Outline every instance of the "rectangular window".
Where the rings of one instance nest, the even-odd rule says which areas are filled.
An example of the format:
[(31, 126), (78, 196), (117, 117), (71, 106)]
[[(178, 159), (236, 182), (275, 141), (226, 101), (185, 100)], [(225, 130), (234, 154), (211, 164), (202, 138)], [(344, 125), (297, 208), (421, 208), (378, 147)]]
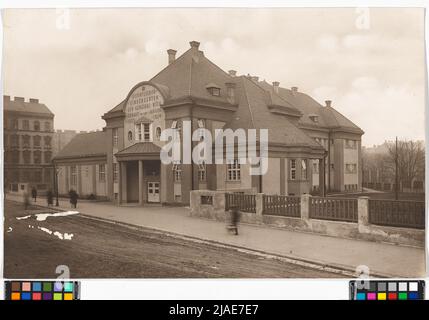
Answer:
[(357, 141), (355, 140), (347, 140), (345, 141), (346, 143), (345, 147), (349, 149), (356, 149), (357, 147)]
[(118, 163), (113, 163), (113, 178), (114, 182), (118, 182)]
[(135, 139), (138, 141), (142, 141), (142, 124), (137, 124), (136, 126), (136, 130), (137, 134), (135, 135)]
[(307, 174), (307, 161), (306, 159), (302, 159), (301, 162), (301, 180), (307, 180), (308, 175)]
[(148, 123), (144, 123), (146, 124), (142, 124), (143, 128), (143, 137), (145, 142), (147, 142), (151, 140), (150, 128), (150, 124)]
[(319, 172), (319, 161), (317, 160), (313, 160), (313, 172), (314, 174), (318, 174)]
[(105, 180), (105, 166), (104, 164), (100, 164), (99, 167), (99, 180), (100, 182), (104, 182)]
[(353, 174), (355, 174), (357, 171), (357, 164), (346, 164), (346, 173)]
[(200, 182), (202, 182), (206, 181), (206, 164), (204, 163), (198, 165), (198, 178)]
[(33, 139), (33, 147), (38, 148), (40, 148), (41, 144), (41, 137), (39, 136), (34, 136)]
[(296, 180), (296, 159), (291, 159), (290, 162), (290, 180)]
[(76, 186), (77, 184), (77, 167), (75, 166), (71, 166), (70, 169), (70, 175), (71, 175), (70, 179), (70, 183), (72, 186)]
[(174, 182), (180, 182), (182, 177), (182, 172), (181, 167), (179, 162), (175, 162), (176, 163), (173, 163), (172, 171), (173, 169)]
[(118, 134), (118, 128), (114, 128), (113, 131), (113, 146), (116, 147), (118, 146), (119, 137)]
[(29, 121), (30, 120), (23, 120), (23, 130), (30, 130)]
[(33, 154), (33, 158), (34, 164), (41, 164), (41, 151), (34, 151)]
[(234, 159), (227, 164), (227, 180), (232, 181), (240, 181), (241, 179), (241, 166), (238, 159)]
[(51, 142), (52, 138), (49, 136), (45, 136), (44, 138), (44, 142), (45, 148), (50, 149), (51, 147)]

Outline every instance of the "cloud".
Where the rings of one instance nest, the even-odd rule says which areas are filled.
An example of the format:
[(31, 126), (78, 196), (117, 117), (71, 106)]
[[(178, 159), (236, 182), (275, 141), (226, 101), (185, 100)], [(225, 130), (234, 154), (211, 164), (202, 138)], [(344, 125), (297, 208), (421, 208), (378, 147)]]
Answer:
[(55, 112), (55, 128), (62, 129), (92, 130), (106, 125), (100, 116), (125, 98), (131, 88), (138, 82), (149, 79), (167, 65), (167, 48), (177, 49), (178, 57), (189, 48), (189, 40), (199, 41), (206, 56), (224, 70), (235, 69), (240, 74), (250, 73), (270, 82), (279, 81), (283, 87), (298, 86), (300, 91), (310, 93), (323, 104), (326, 99), (333, 99), (333, 105), (366, 130), (364, 141), (381, 142), (394, 134), (424, 136), (423, 119), (425, 86), (424, 10), (412, 8), (370, 8), (371, 24), (369, 30), (358, 30), (355, 25), (357, 15), (354, 8), (343, 8), (211, 9), (114, 9), (71, 9), (70, 14), (71, 30), (58, 30), (55, 25), (57, 17), (56, 9), (5, 9), (4, 14), (4, 94), (38, 98)]

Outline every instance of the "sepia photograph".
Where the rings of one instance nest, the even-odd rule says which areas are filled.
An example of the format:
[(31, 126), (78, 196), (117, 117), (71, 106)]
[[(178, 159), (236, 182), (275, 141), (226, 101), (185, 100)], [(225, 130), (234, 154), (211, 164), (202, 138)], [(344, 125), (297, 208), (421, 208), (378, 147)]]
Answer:
[(331, 8), (99, 8), (3, 9), (3, 103), (4, 277), (12, 279), (52, 279), (61, 274), (68, 278), (126, 278), (130, 279), (213, 278), (241, 279), (268, 278), (418, 278), (426, 275), (425, 250), (425, 128), (426, 78), (424, 8)]

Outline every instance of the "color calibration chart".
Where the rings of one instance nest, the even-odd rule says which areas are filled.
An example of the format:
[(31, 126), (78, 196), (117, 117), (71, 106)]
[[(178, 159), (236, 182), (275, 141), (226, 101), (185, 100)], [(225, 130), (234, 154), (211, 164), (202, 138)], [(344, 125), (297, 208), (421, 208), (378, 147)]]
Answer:
[(350, 299), (353, 300), (424, 300), (425, 281), (421, 280), (413, 280), (415, 281), (407, 280), (387, 280), (383, 281), (373, 280), (355, 280), (350, 282)]
[(5, 281), (5, 300), (55, 300), (59, 301), (62, 300), (80, 300), (80, 283), (77, 281)]

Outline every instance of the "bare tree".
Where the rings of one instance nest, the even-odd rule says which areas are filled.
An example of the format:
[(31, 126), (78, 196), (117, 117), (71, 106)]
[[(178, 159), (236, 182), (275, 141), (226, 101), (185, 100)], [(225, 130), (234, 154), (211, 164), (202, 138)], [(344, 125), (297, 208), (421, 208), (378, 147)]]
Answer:
[(387, 142), (388, 149), (388, 153), (386, 165), (390, 170), (392, 175), (395, 176), (396, 164), (396, 156), (397, 158), (398, 181), (404, 186), (405, 185), (410, 187), (416, 178), (424, 176), (425, 164), (425, 158), (423, 142), (419, 141), (398, 140), (396, 148), (395, 142)]

